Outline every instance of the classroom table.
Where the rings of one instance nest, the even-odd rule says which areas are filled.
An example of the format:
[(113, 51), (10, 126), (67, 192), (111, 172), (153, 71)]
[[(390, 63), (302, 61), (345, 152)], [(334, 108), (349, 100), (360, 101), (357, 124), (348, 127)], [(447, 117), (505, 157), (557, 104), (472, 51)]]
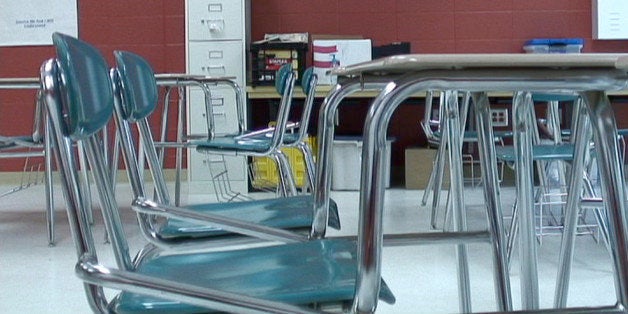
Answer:
[[(395, 56), (333, 70), (331, 74), (349, 78), (334, 87), (326, 98), (319, 119), (319, 152), (317, 168), (317, 187), (315, 191), (315, 217), (317, 226), (327, 219), (323, 210), (330, 191), (329, 154), (333, 139), (333, 114), (344, 97), (356, 91), (368, 89), (382, 89), (371, 105), (365, 122), (360, 197), (360, 245), (370, 248), (359, 253), (360, 265), (358, 276), (358, 296), (353, 309), (366, 310), (376, 308), (376, 292), (368, 285), (381, 277), (381, 247), (388, 242), (382, 231), (382, 215), (385, 184), (383, 168), (387, 126), (394, 111), (404, 99), (418, 92), (430, 90), (442, 90), (453, 95), (458, 91), (472, 92), (478, 129), (484, 193), (489, 217), (489, 239), (493, 246), (498, 310), (511, 310), (508, 270), (505, 260), (503, 231), (494, 146), (487, 92), (513, 92), (513, 128), (516, 150), (517, 198), (521, 208), (520, 230), (521, 304), (523, 310), (537, 310), (539, 305), (538, 279), (532, 205), (532, 145), (530, 133), (535, 124), (527, 118), (532, 101), (531, 92), (578, 94), (586, 105), (579, 114), (582, 118), (576, 130), (576, 160), (583, 159), (586, 142), (583, 134), (589, 123), (592, 128), (597, 149), (603, 197), (608, 213), (611, 254), (615, 273), (615, 283), (618, 303), (613, 306), (580, 310), (584, 313), (592, 311), (623, 312), (628, 304), (628, 235), (624, 186), (616, 136), (616, 124), (606, 92), (624, 90), (628, 81), (628, 54), (579, 54), (567, 55), (515, 54), (452, 54)], [(465, 223), (463, 211), (462, 172), (460, 157), (459, 114), (454, 96), (445, 102), (445, 121), (450, 148), (451, 176), (455, 231), (465, 232)], [(460, 311), (471, 311), (464, 240), (459, 238), (458, 255)], [(579, 193), (572, 193), (567, 205), (568, 210), (575, 210), (580, 202)], [(565, 231), (561, 253), (573, 254), (569, 247), (572, 236)], [(571, 180), (570, 191), (580, 191), (582, 180)], [(557, 299), (566, 297), (565, 284), (557, 289)], [(557, 282), (568, 283), (568, 271), (560, 273)], [(570, 267), (570, 258), (561, 258), (561, 267)], [(575, 161), (573, 169), (583, 166)], [(405, 244), (413, 242), (406, 237)], [(322, 236), (314, 231), (312, 236)]]

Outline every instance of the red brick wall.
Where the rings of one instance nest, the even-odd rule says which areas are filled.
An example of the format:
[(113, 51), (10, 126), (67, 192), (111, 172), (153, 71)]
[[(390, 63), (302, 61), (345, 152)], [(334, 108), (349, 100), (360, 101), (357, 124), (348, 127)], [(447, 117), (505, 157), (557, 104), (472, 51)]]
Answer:
[[(83, 0), (79, 2), (79, 37), (95, 45), (113, 65), (113, 50), (129, 50), (144, 56), (153, 66), (156, 72), (185, 72), (184, 26), (184, 0), (153, 0), (149, 1), (131, 0), (113, 0), (107, 1)], [(34, 92), (28, 91), (12, 92), (0, 91), (0, 134), (28, 134), (32, 127), (31, 123), (33, 114)], [(54, 56), (54, 51), (50, 45), (42, 47), (0, 47), (0, 77), (29, 77), (38, 76), (38, 70), (43, 61)], [(0, 159), (0, 171), (21, 171), (22, 160)]]
[[(536, 37), (582, 37), (586, 39), (584, 52), (615, 52), (628, 51), (628, 43), (624, 41), (591, 41), (590, 0), (349, 0), (252, 0), (252, 37), (258, 39), (269, 32), (308, 32), (312, 34), (358, 34), (372, 39), (376, 45), (399, 41), (410, 41), (415, 53), (520, 52), (523, 41)], [(79, 1), (79, 37), (96, 45), (111, 62), (114, 49), (130, 50), (145, 56), (152, 64), (157, 72), (181, 72), (185, 70), (184, 33), (184, 0), (111, 0), (107, 1), (83, 0)], [(39, 67), (44, 60), (53, 56), (52, 47), (1, 47), (0, 52), (0, 77), (22, 77), (37, 76)], [(23, 134), (29, 132), (33, 100), (33, 92), (11, 92), (1, 91), (0, 96), (0, 134)], [(21, 161), (2, 160), (0, 164), (0, 171), (15, 171), (20, 169)]]
[(308, 32), (312, 34), (336, 34), (359, 35), (373, 39), (375, 45), (379, 45), (397, 41), (410, 41), (414, 53), (463, 53), (486, 52), (522, 52), (522, 45), (528, 39), (542, 37), (580, 37), (586, 40), (584, 52), (613, 52), (628, 51), (628, 45), (623, 41), (591, 41), (591, 0), (585, 0), (449, 0), (275, 0), (253, 1), (252, 26), (253, 39), (260, 39), (264, 33), (279, 32)]

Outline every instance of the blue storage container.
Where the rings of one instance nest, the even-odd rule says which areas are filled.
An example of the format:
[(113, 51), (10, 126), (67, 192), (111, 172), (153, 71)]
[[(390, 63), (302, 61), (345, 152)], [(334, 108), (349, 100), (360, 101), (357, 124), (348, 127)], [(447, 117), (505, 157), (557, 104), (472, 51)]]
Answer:
[(584, 42), (583, 38), (540, 38), (538, 39), (533, 39), (526, 42), (523, 48), (528, 53), (580, 53), (582, 49)]

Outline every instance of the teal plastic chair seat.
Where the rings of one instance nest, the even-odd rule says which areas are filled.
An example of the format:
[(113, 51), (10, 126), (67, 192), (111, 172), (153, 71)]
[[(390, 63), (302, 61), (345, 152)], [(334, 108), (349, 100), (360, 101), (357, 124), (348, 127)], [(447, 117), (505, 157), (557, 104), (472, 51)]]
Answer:
[(234, 136), (226, 136), (210, 139), (212, 140), (193, 140), (188, 143), (200, 152), (215, 151), (226, 151), (245, 152), (262, 153), (268, 151), (271, 147), (271, 141), (263, 138), (258, 139), (253, 137), (244, 139), (237, 138)]
[[(143, 260), (136, 269), (137, 273), (193, 284), (203, 287), (242, 294), (270, 300), (302, 305), (306, 305), (312, 302), (340, 302), (352, 300), (355, 292), (355, 280), (357, 272), (357, 248), (355, 242), (340, 240), (317, 240), (304, 243), (203, 254), (156, 255)], [(110, 304), (110, 309), (117, 313), (207, 313), (208, 309), (173, 301), (133, 293), (123, 292)], [(386, 285), (382, 284), (380, 291), (380, 299), (393, 303), (395, 298)]]
[[(572, 160), (574, 153), (574, 144), (564, 144), (560, 145), (533, 145), (533, 160)], [(509, 162), (515, 162), (515, 152), (513, 146), (498, 146), (495, 148), (497, 159)]]
[[(309, 195), (280, 198), (241, 202), (191, 205), (186, 207), (201, 213), (205, 212), (256, 223), (271, 227), (286, 229), (309, 229), (313, 219), (313, 198)], [(169, 219), (160, 231), (160, 236), (165, 239), (187, 237), (205, 237), (231, 234), (221, 229), (206, 225), (196, 224), (190, 222), (173, 219)], [(328, 224), (331, 228), (340, 229), (340, 222), (336, 203), (330, 199), (329, 217)]]
[(571, 102), (575, 101), (578, 97), (579, 96), (573, 95), (549, 94), (538, 93), (534, 93), (532, 96), (533, 101), (538, 102), (547, 102), (554, 101), (567, 102)]
[[(240, 135), (219, 137), (209, 140), (193, 140), (189, 142), (191, 146), (196, 147), (197, 151), (201, 152), (214, 151), (226, 151), (247, 152), (260, 153), (268, 151), (270, 149), (272, 142), (272, 133), (263, 133), (265, 134), (254, 135), (249, 137)], [(283, 137), (283, 145), (290, 145), (296, 143), (299, 139), (299, 134), (295, 133), (286, 133)]]
[[(196, 147), (197, 151), (201, 152), (208, 151), (224, 150), (229, 151), (256, 152), (264, 152), (270, 149), (272, 137), (272, 133), (266, 133), (243, 138), (242, 135), (221, 137), (210, 140), (205, 140), (201, 139), (197, 140), (192, 140), (189, 142), (191, 146)], [(290, 145), (296, 143), (299, 139), (299, 133), (286, 133), (283, 137), (283, 145)]]
[[(623, 129), (618, 129), (617, 132), (619, 136), (624, 136), (628, 135), (628, 129), (622, 128)], [(564, 136), (571, 136), (572, 132), (570, 129), (564, 129), (562, 130), (561, 131), (561, 135)]]
[[(492, 135), (496, 138), (506, 138), (514, 136), (512, 131), (494, 131)], [(476, 131), (465, 131), (464, 134), (464, 140), (477, 140), (478, 136), (478, 132)], [(440, 131), (434, 131), (433, 134), (435, 137), (440, 139), (442, 135)]]

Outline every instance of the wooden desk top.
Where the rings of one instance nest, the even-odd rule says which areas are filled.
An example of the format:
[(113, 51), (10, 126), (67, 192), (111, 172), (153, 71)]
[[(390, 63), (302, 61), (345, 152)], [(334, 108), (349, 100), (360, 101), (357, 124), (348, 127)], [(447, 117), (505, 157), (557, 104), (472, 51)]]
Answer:
[[(258, 87), (247, 86), (246, 90), (248, 99), (258, 100), (269, 99), (279, 99), (280, 97), (273, 86), (256, 86)], [(378, 94), (378, 92), (372, 91), (366, 91), (362, 92), (358, 92), (349, 96), (348, 98), (375, 98)], [(323, 98), (327, 96), (333, 86), (330, 85), (317, 86), (316, 97)], [(507, 98), (512, 97), (512, 92), (489, 92), (488, 97)], [(613, 96), (628, 96), (628, 90), (622, 90), (618, 91), (608, 91), (608, 95)], [(294, 97), (298, 99), (303, 99), (306, 97), (300, 89), (295, 89), (294, 93)], [(425, 97), (425, 93), (420, 93), (415, 96), (421, 98)]]
[(507, 70), (520, 69), (592, 69), (613, 69), (628, 71), (628, 54), (613, 54), (595, 53), (573, 54), (524, 54), (518, 53), (498, 54), (416, 54), (400, 55), (388, 57), (330, 70), (331, 74), (343, 76), (352, 76), (368, 74), (391, 74), (406, 73), (430, 70), (449, 70), (482, 69)]
[[(276, 91), (274, 86), (258, 86), (254, 87), (250, 86), (247, 86), (246, 90), (248, 99), (279, 99), (280, 95)], [(326, 97), (331, 90), (334, 85), (319, 85), (316, 89), (316, 98), (322, 98)], [(379, 92), (371, 91), (366, 91), (362, 92), (359, 92), (351, 96), (351, 98), (373, 98), (377, 96)], [(299, 99), (304, 99), (305, 95), (300, 87), (295, 87), (293, 94), (293, 97)]]
[[(331, 70), (332, 74), (343, 76), (377, 75), (397, 75), (401, 73), (418, 72), (434, 70), (457, 70), (480, 69), (502, 70), (506, 71), (515, 69), (519, 71), (527, 69), (533, 73), (538, 70), (575, 69), (584, 71), (591, 70), (615, 70), (628, 73), (628, 54), (602, 54), (598, 53), (578, 54), (518, 54), (417, 54), (401, 55), (389, 57)], [(273, 99), (280, 98), (272, 86), (261, 86), (255, 87), (247, 86), (247, 94), (249, 99)], [(333, 87), (325, 84), (317, 87), (316, 97), (325, 97)], [(379, 93), (372, 91), (355, 93), (349, 97), (356, 98), (372, 98)], [(508, 92), (489, 92), (489, 97), (511, 97), (512, 93)], [(609, 91), (609, 95), (620, 96), (628, 96), (628, 90)], [(295, 88), (294, 96), (300, 99), (306, 97), (299, 88)], [(416, 97), (424, 97), (425, 93), (416, 95)]]

